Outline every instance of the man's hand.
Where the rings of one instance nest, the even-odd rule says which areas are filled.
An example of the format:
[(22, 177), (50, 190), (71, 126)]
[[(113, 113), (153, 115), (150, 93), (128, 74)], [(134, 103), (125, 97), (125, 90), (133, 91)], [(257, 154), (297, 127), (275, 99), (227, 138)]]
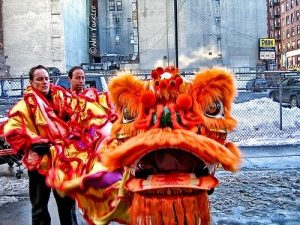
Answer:
[(36, 170), (38, 166), (39, 162), (40, 164), (41, 157), (35, 152), (31, 150), (28, 152), (27, 163), (26, 162), (28, 170)]

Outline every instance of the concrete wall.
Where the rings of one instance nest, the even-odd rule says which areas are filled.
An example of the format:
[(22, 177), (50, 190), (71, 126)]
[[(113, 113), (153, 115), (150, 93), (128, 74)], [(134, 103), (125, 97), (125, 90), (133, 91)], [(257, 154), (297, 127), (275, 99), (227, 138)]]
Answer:
[(169, 58), (170, 63), (174, 65), (174, 29), (173, 8), (173, 4), (170, 4), (174, 1), (166, 1), (154, 0), (150, 1), (144, 0), (138, 0), (138, 13), (139, 35), (139, 46), (140, 68), (148, 70), (153, 68), (156, 65), (167, 65), (167, 61)]
[(34, 65), (41, 64), (48, 66), (59, 66), (52, 63), (51, 38), (51, 2), (48, 0), (3, 0), (3, 17), (4, 39), (4, 52), (8, 57), (7, 62), (11, 67), (11, 75), (14, 76), (24, 73), (28, 73), (29, 69)]
[[(266, 6), (265, 1), (257, 0), (247, 1), (249, 0), (204, 0), (200, 1), (188, 0), (178, 0), (178, 22), (179, 68), (197, 68), (203, 66), (223, 65), (226, 66), (255, 66), (257, 61), (258, 52), (258, 38), (267, 37)], [(157, 65), (161, 65), (174, 64), (175, 51), (174, 32), (174, 14), (173, 1), (147, 0), (138, 0), (139, 18), (139, 35), (140, 69), (149, 69)], [(220, 26), (216, 22), (216, 17), (220, 17)], [(217, 7), (217, 2), (221, 3)]]
[(65, 72), (70, 67), (74, 65), (78, 65), (83, 62), (88, 62), (88, 20), (86, 4), (86, 0), (76, 0), (78, 1), (67, 0), (3, 0), (3, 16), (4, 38), (4, 49), (5, 53), (8, 57), (7, 64), (11, 66), (11, 76), (17, 76), (23, 74), (27, 74), (30, 68), (35, 65), (40, 64), (50, 67), (57, 67), (61, 72)]
[(267, 16), (266, 1), (254, 0), (250, 1), (246, 0), (230, 0), (222, 1), (221, 7), (222, 29), (222, 46), (224, 50), (224, 64), (232, 66), (255, 66), (258, 59), (258, 39), (261, 38), (267, 37)]
[(89, 62), (88, 49), (88, 14), (89, 10), (86, 4), (86, 0), (64, 0), (64, 33), (65, 61), (67, 69), (75, 65), (80, 65), (80, 63), (85, 63)]

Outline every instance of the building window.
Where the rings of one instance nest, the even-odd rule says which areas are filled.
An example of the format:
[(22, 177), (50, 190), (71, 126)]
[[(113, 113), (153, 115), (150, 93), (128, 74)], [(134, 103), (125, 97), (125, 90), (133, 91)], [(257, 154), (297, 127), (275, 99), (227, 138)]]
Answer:
[(300, 11), (298, 10), (294, 13), (296, 13), (296, 20), (299, 20), (300, 18)]
[(294, 40), (292, 43), (292, 48), (293, 50), (296, 49), (296, 42)]
[(295, 36), (295, 28), (293, 26), (291, 29), (291, 36)]
[(283, 4), (281, 7), (281, 13), (284, 13), (285, 12), (284, 8), (285, 10), (285, 6)]
[(286, 25), (289, 25), (290, 23), (290, 18), (288, 14), (286, 17)]
[(290, 42), (288, 42), (287, 45), (287, 50), (290, 50), (291, 46)]
[(269, 0), (269, 7), (272, 7), (273, 5), (273, 0)]
[(294, 0), (291, 0), (291, 10), (294, 6)]
[(293, 24), (295, 20), (295, 14), (293, 12), (291, 15), (291, 24)]
[(286, 10), (287, 12), (290, 8), (288, 7), (290, 7), (289, 2), (286, 2)]
[(282, 17), (281, 22), (282, 26), (285, 26), (285, 19), (283, 18)]
[(287, 65), (289, 68), (292, 64), (292, 57), (287, 57)]
[(114, 23), (119, 23), (119, 16), (115, 15), (113, 15), (113, 19)]
[(297, 48), (300, 49), (300, 39), (298, 39), (297, 42)]
[(296, 56), (293, 56), (292, 59), (292, 65), (296, 65)]
[(300, 25), (297, 25), (297, 33), (299, 36), (300, 32)]
[(116, 1), (117, 11), (122, 11), (122, 1), (121, 0), (118, 0)]
[(120, 36), (117, 34), (115, 37), (115, 44), (118, 45), (120, 44)]
[(300, 1), (298, 0), (296, 0), (296, 6), (298, 6)]
[(286, 31), (286, 37), (289, 38), (290, 36), (290, 30), (288, 28)]
[(108, 0), (108, 5), (109, 11), (115, 11), (115, 1), (113, 0)]
[(280, 31), (276, 31), (275, 34), (275, 38), (276, 40), (280, 40)]

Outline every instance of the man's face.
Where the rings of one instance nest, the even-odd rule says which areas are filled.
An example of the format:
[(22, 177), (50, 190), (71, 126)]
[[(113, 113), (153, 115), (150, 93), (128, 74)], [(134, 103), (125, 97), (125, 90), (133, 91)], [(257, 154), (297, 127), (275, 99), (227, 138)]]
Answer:
[(71, 91), (73, 92), (80, 93), (84, 90), (85, 80), (85, 75), (83, 70), (81, 69), (77, 69), (73, 71), (73, 75), (71, 79), (69, 77)]
[(49, 76), (48, 72), (44, 69), (36, 69), (33, 74), (33, 80), (30, 80), (30, 83), (32, 87), (46, 95), (49, 93), (50, 86), (49, 83)]

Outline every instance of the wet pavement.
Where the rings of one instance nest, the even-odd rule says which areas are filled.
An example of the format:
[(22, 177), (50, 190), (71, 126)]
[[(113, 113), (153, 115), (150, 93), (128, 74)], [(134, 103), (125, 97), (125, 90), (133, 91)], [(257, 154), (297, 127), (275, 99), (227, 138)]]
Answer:
[(242, 171), (233, 176), (230, 174), (222, 172), (218, 174), (218, 176), (222, 182), (220, 187), (216, 189), (215, 193), (211, 196), (213, 220), (215, 225), (264, 225), (300, 225), (300, 174), (299, 170), (291, 169), (285, 169), (283, 170), (268, 170)]
[[(246, 147), (241, 147), (245, 157), (242, 170), (235, 174), (220, 170), (216, 175), (220, 181), (220, 185), (210, 197), (213, 225), (300, 225), (300, 146), (290, 146)], [(0, 225), (22, 225), (30, 224), (30, 204), (28, 194), (28, 184), (26, 174), (19, 180), (14, 177), (14, 170), (8, 170), (6, 165), (0, 165), (0, 208)], [(51, 198), (49, 205), (53, 225), (59, 224), (54, 200)]]
[(217, 176), (221, 182), (220, 186), (215, 191), (211, 197), (212, 212), (214, 225), (300, 225), (300, 146), (269, 146), (267, 147), (252, 147), (242, 148), (245, 156), (243, 167), (240, 172), (233, 174), (223, 171), (218, 171)]

